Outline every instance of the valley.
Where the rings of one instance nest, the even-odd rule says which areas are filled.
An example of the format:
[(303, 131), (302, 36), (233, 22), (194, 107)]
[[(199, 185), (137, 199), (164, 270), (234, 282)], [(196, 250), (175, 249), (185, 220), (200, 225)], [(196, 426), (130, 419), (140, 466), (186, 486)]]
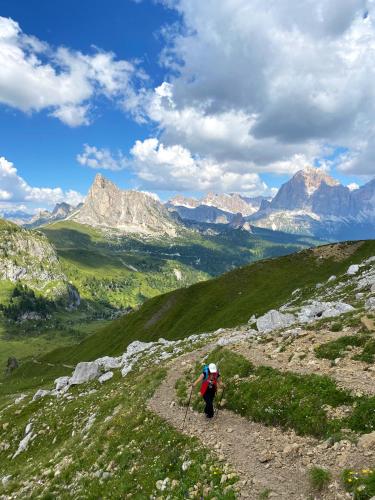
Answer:
[[(76, 210), (58, 206), (49, 219), (44, 213), (41, 226), (34, 229), (26, 229), (10, 222), (2, 222), (0, 240), (2, 251), (0, 258), (1, 283), (0, 310), (1, 345), (0, 366), (11, 356), (23, 359), (54, 347), (73, 344), (97, 330), (101, 324), (140, 306), (147, 299), (206, 280), (253, 261), (294, 252), (317, 243), (313, 238), (286, 234), (255, 227), (250, 231), (224, 224), (186, 223), (172, 217), (162, 205), (147, 195), (120, 190), (102, 176), (96, 176), (86, 203)], [(108, 201), (103, 213), (112, 213), (112, 206), (123, 207), (123, 215), (106, 218), (101, 215), (103, 200)], [(116, 222), (123, 217), (121, 228)], [(134, 212), (129, 212), (128, 202), (133, 208)], [(160, 225), (160, 216), (165, 222)]]

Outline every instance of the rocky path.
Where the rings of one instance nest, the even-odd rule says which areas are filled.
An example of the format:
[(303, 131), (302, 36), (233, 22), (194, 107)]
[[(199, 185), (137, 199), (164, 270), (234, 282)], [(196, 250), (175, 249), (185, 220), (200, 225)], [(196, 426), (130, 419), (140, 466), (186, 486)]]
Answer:
[(311, 333), (296, 340), (291, 344), (282, 352), (278, 352), (277, 347), (273, 344), (250, 344), (243, 343), (226, 347), (240, 354), (257, 366), (269, 366), (282, 371), (291, 371), (295, 373), (306, 374), (314, 373), (318, 375), (327, 375), (336, 381), (339, 387), (349, 390), (359, 395), (362, 394), (375, 395), (375, 366), (370, 366), (365, 363), (352, 360), (350, 356), (341, 359), (333, 366), (330, 360), (317, 358), (314, 353), (314, 348), (323, 342), (328, 342), (344, 335), (325, 331), (324, 336)]
[[(321, 498), (328, 500), (335, 500), (348, 498), (339, 484), (339, 476), (343, 469), (375, 465), (373, 452), (361, 450), (349, 442), (340, 442), (331, 447), (314, 439), (297, 436), (294, 432), (284, 432), (279, 429), (252, 422), (226, 410), (220, 410), (217, 420), (207, 422), (203, 415), (189, 410), (183, 432), (189, 435), (198, 437), (204, 445), (217, 451), (219, 460), (229, 463), (240, 476), (240, 497), (255, 500), (266, 490), (272, 490), (268, 498), (286, 500), (309, 499), (313, 497), (309, 488), (308, 471), (311, 466), (315, 465), (329, 469), (335, 478), (328, 491)], [(204, 349), (178, 358), (172, 362), (167, 376), (149, 403), (149, 408), (181, 431), (182, 424), (186, 410), (175, 403), (175, 383), (181, 375), (181, 365), (193, 365), (208, 349)]]

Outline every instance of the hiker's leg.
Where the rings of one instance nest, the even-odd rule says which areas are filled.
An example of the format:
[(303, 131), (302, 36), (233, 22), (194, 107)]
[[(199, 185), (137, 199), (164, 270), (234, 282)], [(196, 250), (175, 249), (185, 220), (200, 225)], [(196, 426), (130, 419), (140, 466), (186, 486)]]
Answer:
[(212, 389), (207, 389), (206, 393), (207, 395), (207, 402), (206, 407), (207, 405), (207, 410), (206, 414), (208, 418), (212, 418), (214, 416), (214, 412), (213, 403), (215, 395), (216, 392), (214, 388)]
[(205, 394), (203, 396), (205, 403), (204, 413), (208, 416), (209, 410), (209, 401), (210, 399), (208, 394), (208, 390), (206, 390)]

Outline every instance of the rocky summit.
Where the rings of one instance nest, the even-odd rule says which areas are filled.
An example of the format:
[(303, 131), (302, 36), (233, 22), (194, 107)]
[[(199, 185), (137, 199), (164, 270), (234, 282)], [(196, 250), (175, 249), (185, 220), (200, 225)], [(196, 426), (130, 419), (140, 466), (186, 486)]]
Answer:
[(375, 236), (375, 180), (371, 181), (357, 189), (351, 190), (319, 169), (309, 168), (296, 173), (289, 181), (282, 185), (276, 195), (269, 204), (264, 204), (258, 212), (249, 217), (249, 221), (254, 225), (281, 231), (302, 234), (307, 234), (328, 240), (336, 240), (371, 238)]
[(89, 191), (83, 206), (71, 217), (74, 221), (96, 227), (107, 229), (113, 229), (123, 233), (132, 233), (144, 235), (156, 235), (166, 234), (170, 236), (176, 236), (178, 226), (165, 207), (151, 196), (141, 192), (129, 190), (122, 190), (113, 183), (98, 173)]

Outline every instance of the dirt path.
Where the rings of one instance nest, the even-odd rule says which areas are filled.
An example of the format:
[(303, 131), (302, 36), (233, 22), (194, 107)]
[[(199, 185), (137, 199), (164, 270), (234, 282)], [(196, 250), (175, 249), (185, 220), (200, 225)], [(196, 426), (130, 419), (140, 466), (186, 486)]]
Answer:
[[(241, 488), (239, 497), (256, 500), (264, 490), (272, 490), (268, 498), (286, 500), (309, 499), (314, 498), (309, 488), (308, 469), (314, 465), (329, 469), (336, 480), (325, 495), (316, 497), (326, 500), (337, 500), (347, 498), (339, 483), (339, 475), (344, 468), (354, 468), (374, 465), (374, 457), (371, 452), (363, 452), (351, 443), (340, 443), (332, 447), (311, 438), (298, 437), (294, 432), (284, 432), (279, 429), (252, 422), (226, 410), (220, 410), (217, 421), (206, 422), (204, 416), (189, 410), (183, 433), (198, 437), (204, 445), (217, 451), (218, 459), (229, 463), (239, 475)], [(174, 369), (174, 364), (186, 363), (191, 364), (200, 359), (207, 349), (185, 355), (172, 362), (167, 376), (149, 403), (149, 408), (170, 423), (180, 431), (186, 410), (176, 405), (174, 386), (182, 371)]]
[(291, 371), (295, 373), (306, 374), (314, 373), (320, 375), (327, 375), (336, 381), (339, 387), (358, 393), (371, 395), (375, 395), (375, 367), (362, 362), (354, 361), (348, 356), (340, 359), (337, 365), (332, 366), (330, 360), (317, 358), (314, 353), (314, 348), (321, 343), (331, 341), (343, 336), (343, 333), (324, 332), (325, 335), (312, 333), (297, 339), (282, 352), (277, 352), (277, 344), (273, 343), (265, 344), (251, 343), (253, 344), (242, 343), (228, 346), (226, 347), (240, 354), (257, 366), (269, 366), (284, 371)]

